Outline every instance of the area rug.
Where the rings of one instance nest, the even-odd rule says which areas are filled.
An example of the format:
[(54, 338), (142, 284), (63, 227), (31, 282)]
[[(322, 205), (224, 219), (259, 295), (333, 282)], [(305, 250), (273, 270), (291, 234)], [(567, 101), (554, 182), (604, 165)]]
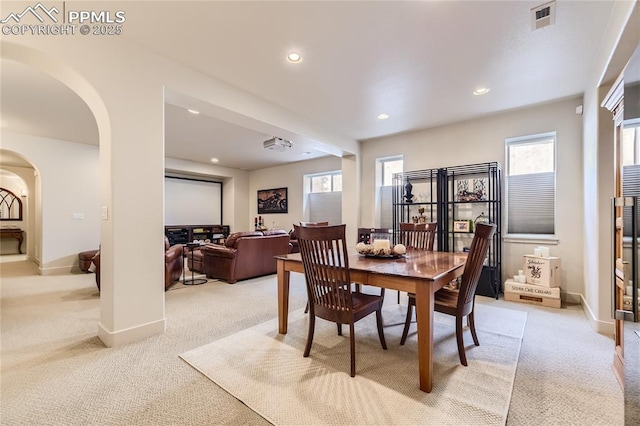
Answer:
[(524, 312), (476, 304), (476, 324), (480, 346), (474, 347), (469, 330), (464, 330), (468, 368), (460, 364), (456, 346), (454, 318), (436, 313), (434, 328), (434, 387), (430, 394), (419, 391), (416, 333), (412, 333), (404, 346), (399, 345), (406, 307), (389, 303), (384, 309), (385, 333), (388, 350), (383, 350), (378, 339), (374, 314), (356, 323), (356, 378), (349, 377), (350, 366), (348, 326), (342, 336), (338, 336), (335, 324), (318, 319), (310, 357), (303, 358), (309, 316), (300, 311), (290, 312), (288, 334), (278, 335), (277, 318), (229, 336), (183, 354), (181, 358), (267, 420), (275, 425), (350, 424), (504, 425), (506, 421), (526, 317)]

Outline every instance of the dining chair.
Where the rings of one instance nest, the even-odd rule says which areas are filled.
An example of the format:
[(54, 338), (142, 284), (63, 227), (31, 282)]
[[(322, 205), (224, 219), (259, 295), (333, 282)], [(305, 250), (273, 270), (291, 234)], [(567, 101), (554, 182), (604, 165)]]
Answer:
[[(462, 320), (466, 316), (475, 346), (479, 346), (474, 320), (474, 306), (476, 289), (491, 240), (496, 231), (496, 224), (477, 224), (474, 236), (467, 257), (459, 289), (452, 289), (444, 287), (436, 292), (434, 296), (434, 311), (456, 316), (456, 336), (460, 361), (462, 365), (467, 366), (463, 337)], [(416, 302), (415, 295), (410, 294), (408, 313), (401, 341), (401, 346), (405, 343), (411, 319), (411, 308)]]
[(313, 340), (316, 317), (337, 323), (338, 335), (342, 335), (342, 324), (349, 324), (350, 330), (351, 377), (355, 377), (355, 322), (375, 312), (379, 338), (383, 349), (387, 349), (383, 330), (382, 307), (384, 295), (384, 288), (379, 296), (367, 294), (352, 290), (345, 233), (346, 224), (333, 226), (311, 227), (294, 226), (298, 238), (306, 282), (310, 313), (308, 335), (304, 354), (304, 358), (309, 356)]
[(433, 251), (437, 224), (436, 222), (432, 222), (428, 223), (422, 223), (418, 224), (414, 223), (400, 223), (400, 241), (407, 249), (411, 248), (421, 250)]
[[(430, 222), (428, 223), (400, 223), (400, 243), (404, 245), (407, 249), (411, 249), (433, 251), (437, 226), (437, 222)], [(397, 292), (397, 302), (400, 303), (400, 291)]]
[(307, 227), (329, 226), (329, 222), (328, 221), (314, 222), (302, 222), (301, 220), (300, 225), (300, 226)]
[[(300, 221), (300, 226), (305, 227), (313, 227), (328, 226), (329, 222), (327, 221), (313, 222), (306, 222)], [(309, 304), (308, 301), (304, 311), (305, 314), (309, 312)], [(296, 247), (298, 243), (297, 240), (297, 236), (294, 227), (293, 235), (295, 236), (296, 240)], [(299, 247), (298, 250), (299, 252)]]

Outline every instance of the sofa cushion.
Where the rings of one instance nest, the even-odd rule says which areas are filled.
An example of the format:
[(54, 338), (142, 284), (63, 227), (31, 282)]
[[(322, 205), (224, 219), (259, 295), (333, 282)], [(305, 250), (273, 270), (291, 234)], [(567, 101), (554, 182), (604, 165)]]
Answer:
[(268, 230), (262, 232), (264, 236), (275, 235), (285, 235), (289, 234), (285, 231), (283, 230)]
[(217, 245), (209, 244), (201, 249), (202, 254), (206, 256), (207, 255), (231, 259), (235, 258), (237, 249), (230, 247), (225, 247)]
[(263, 233), (260, 231), (252, 231), (250, 232), (238, 232), (230, 234), (225, 241), (225, 246), (228, 247), (235, 247), (237, 239), (243, 237), (256, 237), (263, 236)]

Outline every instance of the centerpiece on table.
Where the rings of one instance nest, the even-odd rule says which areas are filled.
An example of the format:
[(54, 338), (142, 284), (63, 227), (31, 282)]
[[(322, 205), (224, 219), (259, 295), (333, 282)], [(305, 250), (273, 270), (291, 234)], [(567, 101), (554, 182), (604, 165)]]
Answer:
[(397, 258), (406, 254), (406, 248), (403, 244), (398, 244), (392, 247), (389, 240), (383, 239), (385, 240), (374, 240), (372, 244), (368, 244), (361, 242), (356, 245), (356, 251), (360, 254), (370, 257), (374, 257)]

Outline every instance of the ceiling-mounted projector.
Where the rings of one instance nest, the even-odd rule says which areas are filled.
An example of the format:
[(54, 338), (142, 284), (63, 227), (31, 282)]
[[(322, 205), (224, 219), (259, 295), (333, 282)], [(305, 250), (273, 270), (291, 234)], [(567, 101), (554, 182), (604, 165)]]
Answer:
[(292, 142), (278, 137), (274, 137), (270, 139), (263, 142), (263, 146), (265, 149), (269, 149), (277, 151), (284, 151), (288, 149), (292, 148)]

